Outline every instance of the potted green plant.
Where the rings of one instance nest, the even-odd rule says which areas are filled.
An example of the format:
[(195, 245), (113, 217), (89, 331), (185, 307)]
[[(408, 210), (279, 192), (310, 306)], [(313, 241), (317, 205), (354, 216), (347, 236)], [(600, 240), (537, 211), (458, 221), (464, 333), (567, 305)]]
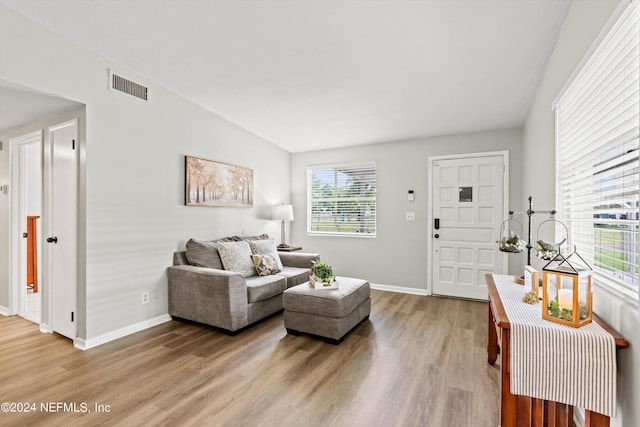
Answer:
[(330, 264), (322, 262), (318, 263), (312, 260), (312, 266), (310, 274), (310, 283), (312, 287), (328, 287), (332, 285), (335, 281), (335, 277), (332, 266)]

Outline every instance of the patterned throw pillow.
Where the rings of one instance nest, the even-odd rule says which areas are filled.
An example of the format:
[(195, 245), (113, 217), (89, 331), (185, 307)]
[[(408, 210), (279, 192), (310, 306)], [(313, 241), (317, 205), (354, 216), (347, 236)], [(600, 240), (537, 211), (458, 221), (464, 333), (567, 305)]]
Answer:
[(253, 263), (257, 272), (259, 276), (263, 276), (272, 275), (277, 273), (281, 271), (277, 264), (275, 258), (270, 254), (253, 254), (252, 257)]
[(251, 258), (252, 253), (249, 244), (245, 241), (241, 241), (239, 242), (222, 242), (218, 243), (218, 251), (225, 270), (239, 273), (243, 275), (243, 277), (249, 277), (255, 275), (256, 271)]
[(256, 240), (248, 241), (251, 248), (252, 253), (260, 255), (266, 254), (270, 254), (275, 260), (279, 269), (282, 270), (283, 266), (277, 251), (276, 245), (274, 239), (266, 239), (264, 240)]

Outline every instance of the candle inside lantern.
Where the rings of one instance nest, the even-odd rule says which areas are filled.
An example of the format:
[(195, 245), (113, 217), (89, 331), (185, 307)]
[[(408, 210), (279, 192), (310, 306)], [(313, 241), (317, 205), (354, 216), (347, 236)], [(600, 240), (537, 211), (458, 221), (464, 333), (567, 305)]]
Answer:
[(559, 289), (558, 292), (558, 301), (560, 310), (566, 309), (569, 310), (573, 310), (573, 303), (572, 299), (573, 295), (573, 291), (570, 289)]

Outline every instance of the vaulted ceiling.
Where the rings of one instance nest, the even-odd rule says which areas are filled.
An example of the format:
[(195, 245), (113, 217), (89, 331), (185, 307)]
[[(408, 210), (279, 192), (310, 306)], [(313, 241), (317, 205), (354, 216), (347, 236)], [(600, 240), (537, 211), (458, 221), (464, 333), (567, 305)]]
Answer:
[(2, 4), (140, 74), (144, 79), (158, 84), (292, 152), (522, 126), (571, 2), (567, 0), (229, 0), (0, 0)]

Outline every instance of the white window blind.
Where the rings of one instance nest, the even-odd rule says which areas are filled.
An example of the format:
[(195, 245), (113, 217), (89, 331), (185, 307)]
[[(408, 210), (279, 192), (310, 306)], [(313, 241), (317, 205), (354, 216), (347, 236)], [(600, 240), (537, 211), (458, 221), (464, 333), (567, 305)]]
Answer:
[(369, 162), (356, 164), (328, 165), (309, 167), (307, 171), (308, 196), (307, 223), (307, 230), (309, 234), (330, 234), (368, 236), (376, 236), (376, 163)]
[(639, 19), (640, 9), (636, 1), (614, 26), (587, 62), (555, 106), (556, 118), (558, 218), (567, 225), (571, 244), (593, 266), (598, 282), (615, 287), (637, 297), (640, 284), (639, 204), (639, 139), (640, 117), (639, 113), (640, 49)]

